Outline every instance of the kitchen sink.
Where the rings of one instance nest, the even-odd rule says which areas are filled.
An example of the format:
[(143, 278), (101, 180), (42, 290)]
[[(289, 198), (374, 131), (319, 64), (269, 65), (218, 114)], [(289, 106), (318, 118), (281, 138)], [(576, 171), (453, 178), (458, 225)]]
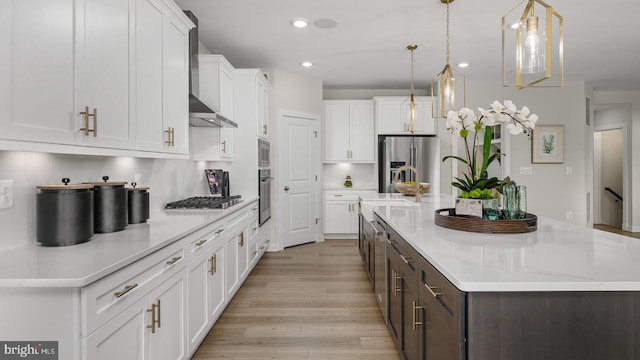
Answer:
[(419, 204), (411, 200), (406, 199), (394, 198), (389, 198), (385, 199), (366, 199), (361, 201), (361, 212), (366, 221), (373, 221), (373, 213), (370, 207), (379, 206), (377, 207), (390, 206), (418, 206)]
[(420, 204), (413, 201), (405, 199), (391, 198), (389, 199), (380, 199), (362, 200), (362, 203), (368, 206), (417, 206)]

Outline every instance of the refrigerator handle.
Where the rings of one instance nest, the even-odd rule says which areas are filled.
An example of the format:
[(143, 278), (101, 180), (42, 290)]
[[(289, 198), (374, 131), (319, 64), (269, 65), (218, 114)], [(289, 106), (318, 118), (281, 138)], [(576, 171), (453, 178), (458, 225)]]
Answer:
[[(410, 162), (411, 166), (416, 167), (417, 165), (417, 148), (414, 146), (413, 145), (410, 149)], [(411, 181), (415, 181), (415, 174), (414, 174), (411, 172), (409, 172)]]

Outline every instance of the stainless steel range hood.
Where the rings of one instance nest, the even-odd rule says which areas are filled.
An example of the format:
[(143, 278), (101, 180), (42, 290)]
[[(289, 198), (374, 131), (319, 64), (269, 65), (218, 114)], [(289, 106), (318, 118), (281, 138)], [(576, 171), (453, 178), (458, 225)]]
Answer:
[(196, 26), (190, 30), (189, 37), (189, 60), (190, 64), (189, 73), (189, 122), (190, 126), (199, 127), (227, 127), (238, 128), (237, 123), (230, 120), (213, 111), (209, 106), (199, 100), (199, 73), (198, 50), (198, 20), (191, 11), (183, 11)]

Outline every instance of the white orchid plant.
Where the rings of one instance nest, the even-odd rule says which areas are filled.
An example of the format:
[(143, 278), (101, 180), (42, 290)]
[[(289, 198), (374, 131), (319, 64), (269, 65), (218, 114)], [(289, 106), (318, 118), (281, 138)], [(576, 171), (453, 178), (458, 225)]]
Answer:
[[(480, 116), (476, 115), (473, 110), (466, 108), (457, 111), (449, 111), (446, 122), (447, 128), (452, 134), (461, 136), (465, 143), (465, 158), (457, 156), (445, 156), (442, 161), (452, 158), (463, 162), (467, 168), (467, 172), (463, 173), (464, 179), (456, 177), (452, 185), (462, 190), (461, 197), (480, 198), (494, 198), (492, 189), (500, 190), (502, 183), (497, 177), (488, 178), (487, 169), (489, 165), (500, 157), (500, 153), (491, 154), (492, 125), (507, 123), (506, 127), (512, 135), (523, 133), (530, 136), (538, 119), (537, 115), (531, 114), (529, 109), (525, 106), (518, 110), (511, 100), (506, 100), (503, 104), (495, 100), (489, 109), (478, 108)], [(482, 146), (482, 162), (478, 161), (477, 155), (479, 139), (484, 128), (484, 136)], [(471, 136), (473, 140), (469, 141)]]

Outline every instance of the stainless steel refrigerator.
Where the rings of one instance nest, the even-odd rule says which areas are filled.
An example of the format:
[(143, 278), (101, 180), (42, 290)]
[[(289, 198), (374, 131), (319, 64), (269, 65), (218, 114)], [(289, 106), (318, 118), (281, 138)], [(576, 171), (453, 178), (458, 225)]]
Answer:
[[(389, 193), (398, 192), (393, 185), (394, 176), (398, 168), (404, 165), (410, 165), (416, 168), (421, 182), (426, 182), (431, 184), (430, 193), (439, 192), (440, 166), (441, 161), (440, 154), (439, 138), (435, 136), (397, 135), (379, 135), (378, 140), (378, 161), (379, 193)], [(415, 176), (411, 170), (402, 170), (398, 176), (398, 181), (402, 182), (407, 181), (416, 181)]]

